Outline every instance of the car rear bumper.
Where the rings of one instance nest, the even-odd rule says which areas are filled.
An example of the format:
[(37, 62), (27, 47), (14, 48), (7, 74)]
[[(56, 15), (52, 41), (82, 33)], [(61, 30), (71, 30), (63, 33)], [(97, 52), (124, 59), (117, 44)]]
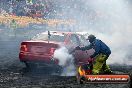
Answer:
[(19, 52), (19, 57), (20, 61), (24, 62), (28, 61), (29, 62), (41, 62), (49, 64), (54, 63), (54, 64), (58, 64), (58, 60), (57, 59), (53, 59), (53, 55), (46, 54), (44, 55), (39, 55), (38, 53), (38, 55), (30, 53), (25, 53), (21, 52), (20, 54)]

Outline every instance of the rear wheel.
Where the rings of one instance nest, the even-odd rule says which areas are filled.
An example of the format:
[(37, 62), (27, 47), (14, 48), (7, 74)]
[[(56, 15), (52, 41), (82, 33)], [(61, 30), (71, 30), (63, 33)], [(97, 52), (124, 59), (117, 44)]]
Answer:
[(61, 74), (63, 70), (64, 69), (60, 66), (55, 64), (48, 65), (43, 63), (39, 63), (27, 62), (25, 60), (24, 64), (25, 62), (26, 70), (29, 71), (34, 71), (38, 70), (36, 71), (42, 70), (44, 70), (40, 72), (42, 72), (45, 71), (49, 73), (53, 73), (58, 75), (62, 75)]
[(28, 69), (36, 68), (38, 66), (34, 63), (28, 62), (24, 62), (26, 66), (27, 70)]
[(55, 65), (55, 66), (52, 67), (53, 74), (54, 73), (58, 75), (62, 75), (61, 74), (63, 70), (64, 69), (60, 66)]

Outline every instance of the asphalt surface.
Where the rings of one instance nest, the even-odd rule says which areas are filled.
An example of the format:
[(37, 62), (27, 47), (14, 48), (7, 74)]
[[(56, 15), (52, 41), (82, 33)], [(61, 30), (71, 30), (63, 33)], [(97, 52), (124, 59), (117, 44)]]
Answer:
[[(18, 64), (13, 64), (13, 65), (7, 68), (1, 68), (0, 71), (0, 88), (131, 88), (130, 85), (130, 83), (122, 84), (96, 84), (98, 83), (94, 84), (78, 84), (76, 80), (76, 77), (74, 76), (59, 76), (52, 73), (51, 74), (49, 70), (48, 72), (48, 69), (41, 68), (37, 69), (30, 70), (26, 71), (28, 70), (23, 66), (23, 67), (16, 65)], [(129, 68), (126, 66), (122, 66), (122, 68)], [(112, 70), (116, 69), (116, 66), (112, 67), (115, 68)]]

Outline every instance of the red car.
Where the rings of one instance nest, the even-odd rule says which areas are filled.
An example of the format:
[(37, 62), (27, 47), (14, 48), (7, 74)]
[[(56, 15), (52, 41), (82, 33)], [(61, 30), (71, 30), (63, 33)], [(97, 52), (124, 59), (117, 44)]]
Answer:
[[(59, 47), (60, 44), (62, 44), (68, 48), (69, 52), (73, 50), (74, 50), (75, 47), (79, 46), (83, 46), (85, 44), (87, 45), (88, 43), (84, 36), (81, 35), (81, 34), (73, 32), (63, 32), (49, 31), (51, 32), (47, 31), (49, 32), (43, 32), (45, 33), (38, 34), (29, 41), (23, 41), (21, 44), (20, 52), (19, 55), (20, 61), (25, 63), (27, 67), (28, 66), (32, 63), (32, 64), (36, 64), (41, 63), (44, 65), (49, 66), (54, 66), (58, 65), (59, 60), (57, 59), (53, 59), (53, 55), (55, 50)], [(93, 50), (83, 51), (79, 50), (75, 50), (75, 51), (76, 52), (72, 53), (75, 59), (75, 63), (78, 65), (87, 61), (87, 59), (93, 52)]]

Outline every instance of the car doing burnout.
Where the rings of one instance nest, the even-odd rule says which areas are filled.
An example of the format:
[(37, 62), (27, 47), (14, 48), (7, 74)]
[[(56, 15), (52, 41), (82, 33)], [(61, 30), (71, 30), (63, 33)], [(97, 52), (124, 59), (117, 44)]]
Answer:
[[(50, 66), (58, 65), (59, 61), (56, 57), (56, 59), (53, 59), (54, 51), (59, 48), (62, 43), (69, 51), (69, 52), (75, 49), (75, 47), (80, 46), (88, 45), (89, 44), (85, 38), (85, 37), (78, 33), (72, 32), (62, 32), (52, 31), (48, 31), (46, 32), (45, 32), (38, 34), (29, 41), (23, 41), (21, 44), (19, 56), (21, 62), (24, 62), (26, 65), (27, 66), (32, 63), (36, 64), (41, 63), (45, 65)], [(75, 63), (78, 65), (87, 61), (87, 59), (93, 52), (93, 50), (82, 51), (80, 50), (74, 50), (76, 51), (72, 53), (75, 59)]]

